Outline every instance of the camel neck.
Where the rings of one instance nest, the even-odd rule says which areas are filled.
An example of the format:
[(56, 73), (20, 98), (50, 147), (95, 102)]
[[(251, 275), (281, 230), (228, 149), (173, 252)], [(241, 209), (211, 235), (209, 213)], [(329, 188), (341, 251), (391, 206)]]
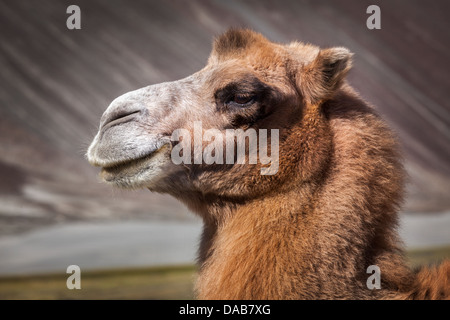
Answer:
[[(381, 294), (400, 290), (397, 277), (407, 280), (409, 272), (398, 249), (392, 242), (396, 234), (383, 233), (367, 236), (376, 230), (362, 231), (367, 227), (351, 217), (356, 213), (341, 214), (339, 211), (327, 212), (325, 208), (311, 208), (311, 202), (301, 201), (311, 196), (307, 191), (292, 190), (292, 193), (282, 194), (249, 203), (236, 209), (221, 225), (205, 225), (199, 259), (201, 267), (197, 289), (200, 294), (199, 298), (248, 299), (348, 298), (355, 296), (374, 298)], [(367, 268), (372, 265), (376, 265), (381, 268), (383, 293), (369, 289), (366, 282), (368, 277)], [(335, 203), (336, 209), (345, 205), (341, 203)]]
[[(403, 171), (400, 160), (396, 152), (396, 143), (384, 126), (369, 110), (356, 110), (352, 107), (355, 97), (345, 96), (350, 102), (345, 105), (336, 105), (332, 101), (323, 106), (326, 113), (326, 117), (312, 109), (305, 112), (301, 126), (292, 133), (283, 145), (287, 148), (280, 151), (280, 171), (290, 178), (290, 185), (278, 185), (277, 193), (267, 194), (260, 198), (226, 207), (219, 224), (206, 223), (199, 258), (201, 269), (197, 288), (200, 298), (245, 299), (349, 298), (356, 297), (365, 298), (386, 297), (395, 292), (404, 292), (409, 289), (411, 274), (405, 263), (397, 231), (397, 211), (402, 197)], [(369, 266), (377, 266), (381, 272), (381, 290), (372, 290), (367, 287), (368, 271)], [(288, 148), (293, 145), (300, 146), (302, 153), (293, 155)], [(283, 168), (283, 163), (294, 163), (290, 168)], [(328, 143), (321, 142), (326, 134)]]
[[(382, 201), (372, 197), (378, 186), (367, 175), (363, 166), (358, 167), (353, 163), (333, 163), (331, 170), (324, 178), (324, 183), (310, 182), (301, 184), (289, 191), (275, 194), (234, 206), (228, 206), (221, 222), (216, 224), (206, 222), (199, 254), (199, 260), (201, 268), (197, 289), (201, 298), (246, 299), (350, 298), (356, 296), (370, 299), (408, 290), (410, 272), (405, 264), (396, 230), (396, 218), (395, 207), (373, 201)], [(381, 269), (381, 290), (370, 290), (367, 286), (367, 268), (374, 265)]]

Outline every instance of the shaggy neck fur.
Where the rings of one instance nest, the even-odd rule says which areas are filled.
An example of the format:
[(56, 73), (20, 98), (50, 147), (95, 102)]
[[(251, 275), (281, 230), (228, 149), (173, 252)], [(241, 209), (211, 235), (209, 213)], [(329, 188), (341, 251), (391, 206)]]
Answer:
[[(217, 199), (208, 203), (203, 202), (204, 217), (220, 217), (220, 219), (205, 219), (205, 225), (199, 258), (201, 268), (197, 286), (198, 297), (208, 299), (281, 299), (316, 298), (375, 298), (392, 296), (407, 291), (410, 285), (411, 274), (405, 266), (395, 230), (396, 224), (396, 209), (401, 197), (401, 178), (397, 175), (401, 167), (393, 153), (395, 142), (390, 136), (380, 136), (379, 132), (388, 132), (377, 128), (383, 124), (371, 113), (360, 112), (331, 101), (320, 108), (311, 106), (307, 108), (300, 125), (292, 131), (284, 146), (297, 145), (304, 151), (300, 154), (287, 153), (291, 157), (300, 157), (289, 163), (298, 163), (295, 167), (285, 169), (292, 178), (287, 188), (279, 188), (263, 197), (239, 203)], [(381, 268), (382, 290), (372, 290), (367, 289), (366, 283), (368, 276), (366, 270), (369, 265), (376, 265)], [(371, 138), (384, 143), (384, 147), (374, 148)], [(340, 99), (358, 99), (351, 95), (342, 93)], [(368, 175), (368, 167), (373, 167), (374, 175)], [(367, 121), (373, 122), (372, 132), (367, 126)], [(332, 141), (324, 146), (318, 141)], [(331, 135), (331, 139), (323, 139), (323, 135)], [(333, 115), (327, 112), (327, 108), (333, 111)], [(340, 107), (341, 113), (335, 114)]]

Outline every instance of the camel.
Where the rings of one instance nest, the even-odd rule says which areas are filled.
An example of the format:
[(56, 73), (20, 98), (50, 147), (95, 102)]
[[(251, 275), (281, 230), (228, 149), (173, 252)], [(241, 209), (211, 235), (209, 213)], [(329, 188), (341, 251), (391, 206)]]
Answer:
[[(124, 94), (113, 101), (102, 116), (99, 131), (88, 150), (87, 159), (92, 165), (101, 167), (100, 178), (106, 182), (122, 188), (146, 188), (153, 192), (169, 194), (181, 201), (202, 218), (204, 225), (198, 253), (198, 275), (194, 289), (198, 299), (449, 299), (450, 260), (438, 266), (412, 271), (406, 265), (403, 246), (397, 232), (398, 211), (402, 202), (405, 175), (397, 139), (375, 110), (354, 91), (345, 78), (352, 65), (352, 53), (344, 47), (322, 48), (298, 42), (283, 44), (271, 42), (262, 35), (248, 29), (231, 29), (215, 39), (210, 57), (203, 69), (181, 80), (153, 85)], [(197, 121), (202, 122), (202, 130), (213, 129), (223, 136), (228, 129), (278, 129), (279, 136), (277, 172), (273, 174), (261, 174), (262, 164), (174, 163), (171, 158), (175, 145), (192, 143), (192, 136), (173, 141), (170, 137), (175, 130), (181, 128), (191, 134)], [(370, 266), (379, 268), (380, 288), (369, 288), (367, 271)]]

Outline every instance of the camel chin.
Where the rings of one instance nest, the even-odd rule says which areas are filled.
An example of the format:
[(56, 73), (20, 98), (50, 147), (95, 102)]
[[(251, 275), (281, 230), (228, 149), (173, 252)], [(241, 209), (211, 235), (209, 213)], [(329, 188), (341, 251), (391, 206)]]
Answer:
[(125, 162), (121, 162), (106, 167), (102, 167), (100, 174), (100, 178), (105, 182), (121, 188), (129, 188), (133, 189), (138, 188), (154, 188), (162, 178), (166, 177), (167, 167), (171, 165), (171, 160), (170, 156), (171, 148), (170, 144), (164, 144), (162, 147), (151, 153), (140, 158), (134, 159)]

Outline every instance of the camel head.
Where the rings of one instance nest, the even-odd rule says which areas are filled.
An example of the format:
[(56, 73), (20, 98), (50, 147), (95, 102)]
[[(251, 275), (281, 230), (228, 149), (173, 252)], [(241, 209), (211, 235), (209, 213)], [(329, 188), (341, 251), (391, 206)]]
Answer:
[[(321, 105), (333, 96), (339, 89), (350, 66), (351, 54), (346, 48), (321, 49), (317, 47), (296, 42), (284, 45), (271, 42), (258, 33), (248, 30), (230, 30), (216, 39), (206, 66), (201, 70), (181, 80), (153, 85), (124, 94), (113, 101), (101, 117), (99, 130), (88, 150), (87, 157), (91, 164), (102, 168), (100, 176), (105, 181), (120, 187), (133, 188), (147, 188), (153, 191), (170, 194), (181, 199), (216, 197), (241, 200), (259, 196), (280, 188), (289, 188), (287, 181), (292, 184), (296, 178), (306, 180), (319, 173), (328, 156), (329, 149)], [(232, 162), (225, 159), (232, 152), (224, 146), (230, 138), (226, 136), (227, 132), (239, 132), (232, 139), (236, 140), (251, 129), (260, 139), (263, 132), (267, 147), (267, 155), (280, 155), (269, 163)], [(245, 160), (250, 160), (248, 152), (258, 152), (262, 145), (258, 143), (251, 148), (249, 142), (245, 149)], [(200, 148), (200, 154), (208, 151), (216, 161), (212, 163), (204, 158), (197, 159), (195, 153)], [(196, 137), (201, 136), (201, 145), (194, 146)], [(268, 174), (263, 170), (270, 167), (275, 170)], [(237, 160), (235, 151), (230, 159)], [(216, 151), (221, 144), (223, 153)]]

